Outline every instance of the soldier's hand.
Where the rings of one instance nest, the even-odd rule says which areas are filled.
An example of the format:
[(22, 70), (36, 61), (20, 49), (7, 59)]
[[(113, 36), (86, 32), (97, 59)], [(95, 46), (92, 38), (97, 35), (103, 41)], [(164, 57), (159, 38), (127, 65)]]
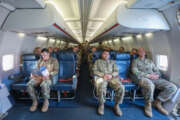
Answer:
[(109, 74), (107, 75), (109, 80), (112, 79), (112, 75)]
[(154, 75), (153, 74), (149, 74), (147, 77), (150, 79), (154, 80)]
[(140, 86), (144, 85), (143, 84), (143, 80), (140, 80), (139, 83)]
[(153, 76), (154, 81), (155, 80), (159, 79), (159, 75), (155, 74)]
[(108, 80), (108, 76), (106, 75), (104, 75), (103, 78), (104, 80)]
[(49, 76), (42, 76), (42, 79), (45, 80), (49, 78)]

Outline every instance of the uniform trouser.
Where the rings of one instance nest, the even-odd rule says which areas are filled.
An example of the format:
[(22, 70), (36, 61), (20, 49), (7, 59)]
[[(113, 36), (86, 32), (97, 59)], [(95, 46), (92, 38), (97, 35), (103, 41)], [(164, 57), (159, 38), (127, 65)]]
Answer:
[(142, 84), (138, 86), (140, 86), (141, 87), (143, 96), (144, 96), (146, 102), (147, 101), (152, 102), (154, 98), (153, 99), (155, 89), (161, 90), (160, 91), (160, 92), (157, 97), (157, 99), (158, 99), (162, 102), (164, 102), (170, 99), (171, 99), (171, 98), (175, 93), (177, 89), (177, 87), (172, 83), (166, 80), (162, 79), (155, 80), (151, 80), (147, 78), (143, 78), (142, 80)]
[(108, 81), (107, 81), (102, 78), (97, 78), (95, 81), (95, 85), (98, 98), (98, 102), (101, 104), (104, 104), (106, 99), (104, 98), (106, 98), (106, 94), (107, 86), (108, 86), (114, 90), (115, 92), (115, 96), (114, 100), (116, 104), (122, 104), (124, 96), (125, 89), (123, 85), (122, 84), (119, 79), (115, 78), (116, 79), (112, 79)]
[(30, 96), (33, 100), (37, 98), (36, 96), (35, 87), (40, 86), (41, 88), (41, 93), (43, 94), (43, 98), (45, 99), (49, 99), (50, 97), (50, 87), (52, 83), (51, 84), (51, 80), (43, 80), (42, 82), (38, 83), (35, 79), (31, 79), (27, 84), (27, 90)]

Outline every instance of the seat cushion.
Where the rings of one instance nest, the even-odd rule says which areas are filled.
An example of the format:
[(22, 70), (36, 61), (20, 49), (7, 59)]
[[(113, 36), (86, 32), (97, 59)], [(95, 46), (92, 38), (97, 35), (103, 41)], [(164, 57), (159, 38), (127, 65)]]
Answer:
[(51, 88), (54, 90), (73, 90), (73, 84), (72, 86), (73, 82), (71, 81), (67, 81), (69, 82), (59, 82)]
[(126, 79), (121, 81), (125, 88), (125, 90), (128, 90), (137, 89), (137, 85), (134, 83), (129, 79)]
[(12, 89), (15, 90), (26, 90), (27, 88), (27, 82), (25, 81), (21, 81), (19, 82), (13, 83), (11, 86)]

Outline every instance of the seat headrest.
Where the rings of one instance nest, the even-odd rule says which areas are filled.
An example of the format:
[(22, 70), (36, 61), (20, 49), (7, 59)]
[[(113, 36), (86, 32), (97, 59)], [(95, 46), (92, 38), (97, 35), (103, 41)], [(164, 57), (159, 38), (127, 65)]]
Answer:
[(96, 53), (95, 51), (93, 56), (99, 58), (100, 58), (103, 51), (96, 51)]
[(133, 56), (133, 60), (134, 59), (138, 58), (138, 55), (136, 54), (131, 55)]
[(72, 52), (62, 51), (58, 53), (58, 60), (61, 61), (74, 61), (75, 59), (75, 54)]
[(25, 61), (33, 61), (38, 60), (38, 56), (37, 56), (34, 54), (25, 54), (22, 56), (22, 60)]
[(126, 53), (117, 53), (116, 56), (116, 60), (129, 60), (130, 58), (130, 54)]

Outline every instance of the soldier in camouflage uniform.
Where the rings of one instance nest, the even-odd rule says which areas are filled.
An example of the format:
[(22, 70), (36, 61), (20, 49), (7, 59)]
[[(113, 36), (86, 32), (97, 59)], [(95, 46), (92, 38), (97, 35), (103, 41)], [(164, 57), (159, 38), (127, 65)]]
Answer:
[[(141, 47), (138, 51), (139, 58), (133, 61), (132, 70), (133, 74), (137, 77), (137, 79), (133, 79), (135, 83), (137, 83), (140, 87), (142, 90), (143, 95), (145, 99), (145, 113), (148, 117), (152, 117), (152, 103), (153, 101), (153, 105), (162, 113), (166, 115), (170, 114), (168, 112), (168, 111), (163, 108), (162, 103), (170, 99), (175, 93), (177, 89), (177, 87), (172, 83), (166, 80), (161, 78), (161, 75), (159, 70), (151, 60), (145, 58), (145, 56), (146, 54), (144, 49), (142, 48)], [(153, 98), (155, 89), (161, 90), (155, 101), (154, 100)]]
[(79, 69), (80, 68), (81, 60), (81, 53), (79, 49), (79, 47), (75, 46), (77, 47), (73, 47), (73, 51), (77, 56), (77, 68)]
[(88, 58), (89, 70), (92, 71), (93, 63), (93, 56), (96, 51), (96, 48), (94, 46), (91, 50), (91, 52), (88, 56)]
[(109, 53), (108, 51), (104, 51), (102, 54), (102, 59), (97, 60), (94, 65), (93, 68), (93, 72), (95, 76), (95, 78), (94, 82), (98, 98), (99, 105), (98, 108), (98, 114), (103, 115), (104, 113), (104, 105), (106, 96), (106, 92), (107, 86), (109, 86), (113, 89), (115, 90), (115, 101), (114, 110), (116, 114), (116, 115), (121, 116), (122, 114), (122, 112), (119, 106), (123, 101), (124, 94), (125, 90), (124, 87), (120, 81), (119, 77), (118, 76), (118, 69), (114, 61), (113, 60), (109, 60)]
[(39, 86), (41, 87), (41, 91), (43, 95), (44, 101), (43, 106), (41, 110), (43, 111), (41, 112), (46, 112), (48, 109), (49, 103), (48, 99), (50, 98), (50, 87), (52, 83), (52, 76), (53, 76), (58, 73), (59, 69), (59, 65), (57, 60), (54, 58), (50, 57), (50, 52), (49, 54), (48, 49), (43, 49), (41, 53), (42, 58), (38, 61), (37, 66), (38, 69), (43, 66), (46, 67), (47, 71), (46, 76), (41, 75), (37, 75), (32, 73), (30, 80), (27, 84), (27, 90), (29, 94), (33, 101), (32, 106), (31, 105), (30, 110), (31, 112), (36, 111), (38, 104), (37, 98), (35, 92), (35, 87)]

